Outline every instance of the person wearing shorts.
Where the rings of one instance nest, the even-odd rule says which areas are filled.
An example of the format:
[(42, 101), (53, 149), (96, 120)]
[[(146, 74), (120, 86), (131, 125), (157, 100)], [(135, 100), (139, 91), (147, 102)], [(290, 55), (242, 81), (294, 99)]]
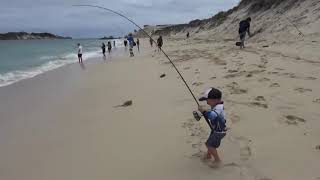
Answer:
[(82, 53), (83, 55), (82, 47), (79, 42), (78, 45), (78, 57), (79, 63), (82, 63)]
[(201, 101), (206, 101), (207, 103), (211, 108), (210, 110), (206, 110), (203, 106), (199, 106), (199, 111), (203, 114), (206, 119), (208, 119), (212, 130), (206, 142), (207, 152), (203, 158), (205, 160), (210, 160), (213, 156), (214, 160), (212, 164), (211, 163), (212, 167), (219, 167), (222, 163), (217, 150), (220, 146), (222, 140), (226, 135), (226, 123), (224, 109), (224, 105), (222, 100), (222, 92), (219, 90), (215, 88), (210, 88), (203, 94), (205, 95), (198, 100)]
[(129, 43), (129, 47), (130, 57), (133, 57), (134, 55), (133, 48), (135, 43), (134, 40), (132, 33), (129, 34), (127, 39)]

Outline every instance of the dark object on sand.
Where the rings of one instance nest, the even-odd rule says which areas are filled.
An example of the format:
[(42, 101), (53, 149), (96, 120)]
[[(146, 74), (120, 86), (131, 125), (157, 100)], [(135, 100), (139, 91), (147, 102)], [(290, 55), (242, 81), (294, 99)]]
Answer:
[(268, 45), (263, 45), (265, 46), (261, 46), (264, 48), (269, 47)]
[(160, 77), (160, 78), (164, 78), (166, 75), (167, 74), (162, 74)]
[(122, 105), (115, 106), (113, 106), (117, 108), (118, 107), (127, 107), (132, 105), (133, 103), (133, 101), (131, 100), (127, 100), (129, 101), (125, 101)]
[(319, 150), (320, 150), (320, 145), (316, 146), (316, 149)]
[(241, 46), (242, 43), (240, 42), (236, 42), (236, 46)]

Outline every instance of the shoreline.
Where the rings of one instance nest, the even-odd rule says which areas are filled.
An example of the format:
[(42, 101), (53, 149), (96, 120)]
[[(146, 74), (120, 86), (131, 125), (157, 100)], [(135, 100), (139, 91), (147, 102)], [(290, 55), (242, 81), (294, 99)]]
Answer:
[[(77, 55), (76, 54), (69, 53), (69, 54), (64, 56), (59, 59), (59, 56), (38, 66), (22, 70), (16, 70), (0, 74), (1, 78), (0, 80), (2, 81), (0, 85), (0, 88), (8, 86), (27, 79), (33, 78), (40, 75), (57, 69), (65, 66), (72, 65), (76, 63), (78, 63)], [(100, 58), (104, 60), (108, 60), (114, 56), (116, 57), (119, 56), (123, 56), (119, 53), (123, 53), (124, 49), (123, 47), (119, 47), (115, 49), (117, 50), (110, 56), (107, 53), (105, 58), (103, 57), (101, 52), (99, 51), (91, 51), (84, 54), (85, 56), (83, 57), (89, 56), (83, 61), (86, 63), (92, 64), (91, 63), (96, 61), (100, 61)], [(43, 56), (44, 58), (48, 58), (49, 57)]]

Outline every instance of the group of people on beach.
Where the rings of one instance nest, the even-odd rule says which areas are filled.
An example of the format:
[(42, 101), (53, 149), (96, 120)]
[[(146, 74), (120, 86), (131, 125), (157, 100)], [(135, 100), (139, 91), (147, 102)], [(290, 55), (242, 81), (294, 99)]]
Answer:
[[(134, 53), (133, 49), (136, 45), (138, 51), (140, 52), (140, 41), (138, 37), (136, 40), (136, 42), (131, 32), (126, 37), (123, 42), (125, 48), (126, 50), (129, 45), (129, 53), (130, 57), (134, 57)], [(108, 40), (107, 45), (104, 43), (102, 43), (101, 47), (102, 53), (105, 58), (106, 54), (106, 48), (108, 49), (108, 53), (111, 54), (112, 50), (112, 49), (114, 47), (115, 49), (116, 45), (116, 43), (114, 40), (113, 43), (113, 47), (112, 46), (111, 42), (109, 41)], [(79, 42), (78, 45), (78, 57), (79, 63), (82, 63), (83, 61), (82, 56), (83, 52), (83, 48)], [(158, 50), (159, 53), (163, 45), (163, 39), (161, 35), (160, 35), (157, 40), (156, 42)], [(153, 47), (154, 40), (153, 40), (150, 35), (150, 46)]]
[[(103, 56), (105, 57), (106, 55), (105, 56), (106, 51), (106, 47), (105, 43), (102, 43), (101, 49), (102, 49)], [(112, 49), (112, 46), (110, 41), (108, 41), (107, 44), (108, 49), (108, 53), (110, 54)], [(113, 41), (114, 46), (115, 48), (115, 41)]]

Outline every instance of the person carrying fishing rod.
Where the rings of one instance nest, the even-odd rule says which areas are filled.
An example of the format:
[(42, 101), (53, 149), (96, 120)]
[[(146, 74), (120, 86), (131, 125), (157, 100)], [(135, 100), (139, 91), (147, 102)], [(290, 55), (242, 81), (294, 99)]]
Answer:
[(203, 97), (200, 98), (199, 101), (206, 101), (209, 106), (211, 107), (209, 110), (203, 107), (204, 106), (199, 106), (198, 109), (203, 115), (207, 120), (208, 118), (211, 128), (211, 132), (205, 144), (207, 148), (207, 152), (202, 158), (202, 160), (207, 161), (211, 160), (213, 156), (214, 160), (211, 165), (214, 168), (221, 166), (222, 162), (218, 154), (217, 150), (221, 144), (221, 140), (226, 136), (226, 123), (224, 109), (224, 104), (222, 100), (222, 92), (219, 90), (215, 88), (210, 88), (204, 93)]
[(242, 20), (239, 24), (239, 34), (241, 43), (240, 44), (240, 49), (246, 48), (245, 47), (245, 42), (247, 32), (250, 38), (251, 37), (250, 28), (251, 19), (249, 16), (246, 20)]

